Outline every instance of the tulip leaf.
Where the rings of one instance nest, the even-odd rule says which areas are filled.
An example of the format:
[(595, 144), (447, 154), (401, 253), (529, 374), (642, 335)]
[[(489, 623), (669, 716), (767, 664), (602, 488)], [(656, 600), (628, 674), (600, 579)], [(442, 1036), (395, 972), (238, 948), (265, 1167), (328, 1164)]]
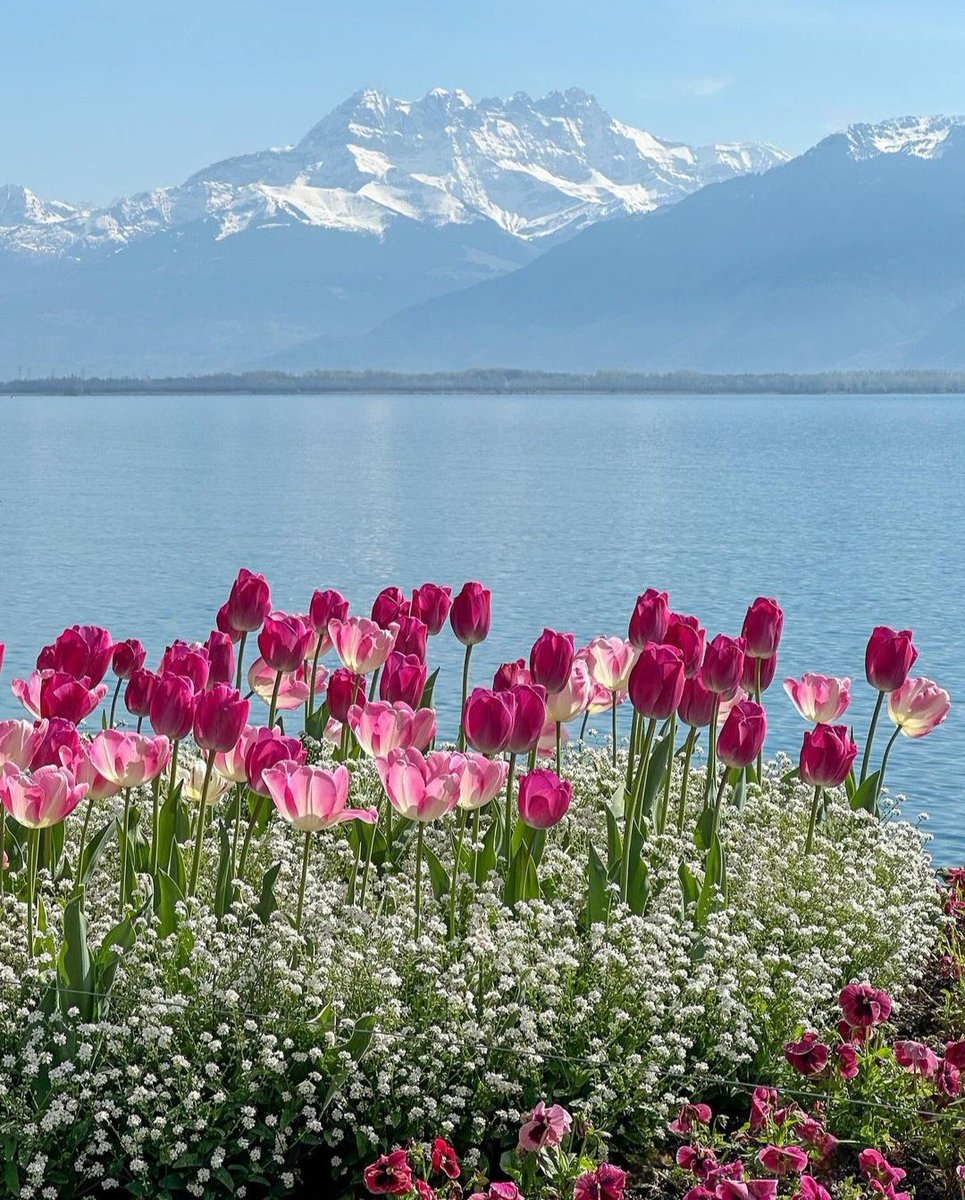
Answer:
[(477, 882), (481, 883), (495, 868), (497, 861), (497, 846), (501, 840), (501, 811), (496, 805), (490, 805), (490, 811), (493, 818), (485, 835), (482, 848), (479, 853), (476, 874)]
[(81, 887), (86, 885), (104, 849), (108, 836), (115, 827), (115, 822), (112, 820), (98, 831), (88, 842), (83, 853), (83, 866), (78, 883)]
[(263, 875), (260, 898), (255, 908), (256, 913), (263, 924), (267, 924), (272, 914), (277, 910), (278, 906), (274, 894), (274, 886), (281, 868), (281, 862), (271, 865)]
[[(651, 889), (649, 867), (639, 852), (632, 853), (629, 865), (627, 896), (627, 903), (631, 911), (637, 916), (642, 916), (650, 896)], [(635, 848), (636, 838), (633, 838), (632, 848)]]
[(428, 708), (432, 706), (432, 701), (434, 689), (439, 672), (439, 668), (436, 668), (428, 677), (424, 687), (419, 707), (422, 708)]
[(451, 884), (449, 875), (439, 858), (431, 848), (424, 846), (423, 851), (424, 859), (427, 865), (433, 892), (437, 900), (448, 894)]
[(314, 711), (305, 721), (305, 733), (314, 739), (321, 741), (324, 736), (324, 731), (329, 719), (329, 713), (327, 701), (325, 701), (320, 708)]
[(225, 823), (219, 822), (219, 838), (220, 848), (215, 897), (215, 912), (220, 921), (230, 909), (234, 896), (234, 888), (231, 868), (232, 864), (231, 843)]
[(120, 959), (125, 954), (133, 947), (136, 937), (134, 918), (141, 916), (144, 911), (143, 907), (134, 914), (129, 914), (106, 934), (95, 956), (98, 970), (98, 990), (102, 995), (101, 1004), (104, 1004), (103, 996), (110, 992)]
[(608, 807), (605, 811), (607, 826), (607, 838), (608, 870), (612, 873), (614, 869), (621, 861), (622, 849), (622, 840), (619, 826), (616, 818)]
[(589, 847), (588, 864), (588, 891), (587, 924), (591, 926), (595, 924), (604, 923), (608, 918), (610, 895), (608, 888), (608, 871), (592, 843)]
[(155, 895), (154, 899), (155, 909), (158, 920), (158, 931), (161, 938), (166, 937), (176, 931), (178, 924), (176, 906), (179, 901), (183, 900), (183, 893), (169, 873), (163, 869), (159, 868), (155, 877)]
[(179, 808), (181, 804), (181, 790), (179, 785), (169, 792), (160, 810), (158, 821), (158, 841), (157, 862), (160, 867), (168, 869), (170, 864), (172, 847), (177, 839), (177, 835)]
[(718, 894), (726, 898), (726, 862), (724, 849), (719, 836), (715, 834), (712, 838), (707, 854), (704, 878), (695, 913), (695, 922), (699, 928), (703, 928), (710, 913), (716, 907)]
[(88, 1022), (94, 1018), (94, 990), (95, 971), (87, 940), (88, 925), (83, 906), (83, 893), (72, 898), (65, 908), (63, 919), (63, 940), (58, 960), (58, 976), (60, 1004), (63, 1013), (75, 1007), (80, 1011), (82, 1020)]
[[(857, 782), (853, 766), (844, 782), (845, 784), (846, 796), (850, 802), (857, 788)], [(853, 728), (852, 730), (852, 741), (853, 739)]]
[(730, 803), (739, 810), (742, 810), (746, 801), (747, 781), (747, 776), (741, 771), (730, 796)]
[(619, 820), (623, 819), (625, 815), (626, 787), (625, 782), (621, 780), (606, 806), (607, 812), (611, 814)]
[(677, 870), (682, 893), (685, 914), (696, 905), (700, 894), (700, 884), (689, 865), (682, 862)]
[(524, 846), (514, 855), (506, 881), (506, 901), (511, 905), (524, 901), (539, 899), (540, 889), (534, 862), (528, 848)]
[(850, 806), (853, 811), (864, 810), (872, 814), (877, 813), (877, 796), (880, 778), (880, 771), (876, 771), (867, 777), (864, 782), (860, 785), (850, 797)]
[(704, 808), (697, 822), (695, 830), (695, 843), (699, 849), (707, 849), (710, 845), (714, 820), (714, 808), (709, 806)]
[(672, 745), (669, 737), (664, 737), (658, 742), (651, 755), (647, 769), (642, 800), (641, 814), (648, 817), (652, 816), (655, 799), (664, 782), (669, 767)]

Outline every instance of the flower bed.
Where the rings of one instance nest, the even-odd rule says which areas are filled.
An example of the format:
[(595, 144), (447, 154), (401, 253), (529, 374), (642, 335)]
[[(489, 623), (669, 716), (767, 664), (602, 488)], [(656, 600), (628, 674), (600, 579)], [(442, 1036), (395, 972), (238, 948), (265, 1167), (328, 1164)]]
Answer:
[[(900, 1007), (940, 937), (941, 907), (921, 835), (905, 823), (880, 818), (882, 768), (859, 767), (848, 730), (836, 725), (849, 681), (806, 678), (787, 689), (810, 722), (799, 764), (763, 758), (764, 693), (773, 675), (775, 616), (767, 601), (750, 608), (743, 638), (706, 643), (694, 619), (666, 620), (641, 596), (626, 640), (597, 638), (584, 652), (547, 630), (526, 663), (505, 664), (489, 689), (464, 690), (464, 722), (455, 751), (431, 748), (436, 731), (427, 642), (450, 620), (468, 652), (488, 633), (488, 593), (469, 584), (450, 609), (447, 593), (428, 584), (410, 602), (390, 589), (377, 600), (373, 621), (350, 617), (337, 593), (316, 593), (308, 618), (270, 614), (264, 582), (243, 572), (207, 646), (172, 645), (155, 676), (137, 646), (75, 629), (41, 652), (36, 675), (14, 686), (39, 723), (0, 722), (0, 794), (8, 817), (0, 950), (0, 1137), (5, 1195), (84, 1195), (119, 1189), (136, 1196), (288, 1195), (302, 1178), (327, 1178), (333, 1196), (359, 1187), (364, 1165), (410, 1140), (452, 1142), (484, 1195), (526, 1117), (540, 1101), (564, 1103), (582, 1138), (571, 1162), (537, 1177), (524, 1160), (514, 1175), (528, 1200), (593, 1174), (607, 1153), (633, 1161), (666, 1137), (666, 1123), (683, 1100), (787, 1082), (784, 1046), (825, 1023), (844, 985), (869, 978)], [(934, 685), (909, 679), (911, 636), (874, 636), (868, 675), (888, 701), (896, 732), (933, 729), (944, 703)], [(621, 702), (635, 713), (630, 741), (596, 746), (577, 733), (588, 712), (613, 725)], [(259, 629), (259, 658), (248, 667), (250, 691), (268, 706), (267, 726), (248, 726), (249, 700), (238, 693), (246, 637)], [(90, 739), (74, 726), (105, 698), (102, 681), (112, 654), (120, 677), (104, 730)], [(151, 721), (154, 737), (115, 729), (122, 678), (130, 722)], [(303, 707), (307, 734), (297, 739), (275, 728), (279, 714)], [(694, 750), (703, 729), (712, 753), (707, 766)], [(342, 665), (329, 673), (321, 660), (333, 648)], [(664, 625), (644, 636), (641, 614)]]

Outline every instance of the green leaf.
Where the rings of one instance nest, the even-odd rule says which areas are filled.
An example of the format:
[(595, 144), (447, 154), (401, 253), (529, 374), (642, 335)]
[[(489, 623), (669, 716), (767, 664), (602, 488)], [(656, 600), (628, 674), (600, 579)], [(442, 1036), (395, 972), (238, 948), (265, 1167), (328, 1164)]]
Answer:
[(505, 894), (507, 903), (511, 905), (524, 901), (538, 899), (541, 893), (536, 869), (528, 848), (524, 846), (514, 856), (506, 879)]
[(220, 921), (230, 909), (234, 896), (234, 889), (231, 868), (231, 842), (225, 822), (219, 822), (219, 839), (220, 847), (215, 896), (215, 912)]
[(590, 842), (587, 866), (588, 870), (588, 892), (587, 921), (589, 925), (604, 923), (607, 919), (609, 911), (610, 895), (608, 888), (608, 871), (592, 843)]
[(690, 867), (685, 863), (681, 863), (678, 869), (678, 878), (680, 882), (685, 912), (692, 908), (697, 903), (700, 893), (700, 884)]
[(80, 1010), (83, 1021), (92, 1021), (94, 1014), (94, 991), (95, 971), (87, 940), (88, 927), (83, 905), (83, 893), (71, 898), (64, 911), (63, 922), (63, 940), (58, 960), (58, 974), (61, 1008), (64, 1013), (74, 1007)]
[(642, 800), (641, 811), (642, 815), (648, 817), (652, 816), (654, 803), (659, 789), (663, 786), (671, 757), (672, 744), (668, 736), (658, 742), (651, 755), (647, 772)]
[(626, 792), (625, 781), (621, 780), (606, 806), (607, 812), (619, 820), (623, 819), (625, 815), (625, 810)]
[(622, 841), (620, 829), (616, 818), (609, 808), (606, 808), (608, 869), (611, 874), (621, 861), (622, 853)]
[(695, 914), (695, 922), (700, 929), (706, 924), (707, 918), (718, 902), (718, 891), (726, 899), (726, 866), (725, 853), (719, 837), (715, 835), (712, 839), (707, 855), (704, 879)]
[(439, 668), (436, 668), (428, 677), (424, 688), (419, 707), (424, 708), (432, 707), (432, 701), (434, 689), (439, 672)]
[(84, 854), (84, 864), (82, 873), (78, 882), (81, 887), (87, 883), (105, 847), (108, 836), (116, 827), (116, 823), (112, 820), (91, 837), (87, 844)]
[(3, 1179), (9, 1195), (19, 1197), (21, 1194), (21, 1186), (17, 1164), (12, 1158), (8, 1158), (4, 1165), (3, 1172)]
[(710, 846), (712, 835), (714, 816), (714, 812), (713, 807), (707, 807), (703, 811), (698, 819), (695, 830), (695, 843), (699, 849), (706, 849)]
[(181, 786), (179, 783), (168, 795), (161, 806), (158, 822), (158, 847), (157, 860), (158, 866), (169, 871), (173, 847), (177, 840), (179, 809), (181, 805)]
[(850, 806), (853, 811), (864, 810), (875, 815), (877, 808), (877, 795), (880, 777), (880, 770), (869, 775), (862, 784), (858, 787), (850, 798)]
[(280, 862), (273, 865), (264, 873), (259, 901), (255, 908), (256, 913), (263, 924), (267, 924), (272, 914), (276, 911), (278, 907), (274, 894), (274, 886), (281, 868)]
[(436, 853), (429, 846), (424, 846), (423, 853), (425, 862), (428, 868), (432, 889), (437, 900), (448, 894), (450, 889), (451, 883), (449, 875)]
[(178, 918), (176, 908), (177, 903), (184, 898), (182, 890), (168, 872), (159, 868), (155, 878), (155, 912), (158, 919), (158, 934), (163, 938), (175, 932), (178, 926)]
[(501, 816), (501, 811), (497, 806), (491, 805), (490, 809), (493, 819), (485, 835), (482, 848), (479, 853), (477, 876), (480, 883), (495, 869), (497, 862), (497, 847), (499, 843), (502, 823)]

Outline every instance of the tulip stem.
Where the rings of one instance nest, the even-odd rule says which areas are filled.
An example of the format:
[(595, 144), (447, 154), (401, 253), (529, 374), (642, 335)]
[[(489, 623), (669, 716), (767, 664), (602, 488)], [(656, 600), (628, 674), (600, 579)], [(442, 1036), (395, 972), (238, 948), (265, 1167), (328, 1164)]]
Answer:
[(478, 885), (479, 881), (478, 876), (478, 870), (480, 858), (479, 840), (480, 836), (480, 809), (474, 809), (473, 820), (473, 883)]
[(235, 815), (231, 849), (231, 878), (232, 884), (236, 877), (238, 845), (242, 815), (242, 808), (243, 786), (240, 782), (235, 787)]
[(579, 740), (581, 744), (584, 742), (585, 734), (589, 717), (589, 708), (584, 713), (579, 736)]
[(901, 726), (898, 726), (895, 730), (888, 742), (882, 760), (877, 783), (875, 788), (874, 807), (874, 815), (878, 816), (878, 801), (883, 785), (886, 769), (892, 748), (901, 732)]
[(32, 959), (34, 950), (34, 894), (36, 886), (38, 847), (38, 830), (33, 828), (28, 831), (27, 840), (27, 877), (28, 875), (26, 924), (27, 940), (27, 953), (28, 959)]
[(171, 768), (168, 793), (169, 797), (174, 794), (176, 783), (179, 749), (179, 740), (175, 739), (172, 746)]
[(123, 679), (118, 678), (114, 691), (110, 708), (109, 723), (109, 728), (113, 729), (114, 727), (116, 708), (118, 697)]
[(421, 929), (422, 883), (423, 852), (424, 840), (424, 822), (420, 821), (418, 824), (416, 858), (415, 901), (415, 941), (419, 940)]
[(124, 788), (124, 804), (121, 829), (121, 865), (119, 891), (119, 917), (123, 918), (124, 909), (127, 897), (127, 890), (129, 835), (130, 801), (131, 788)]
[(160, 800), (160, 773), (153, 780), (152, 797), (152, 832), (151, 855), (150, 861), (151, 865), (151, 874), (155, 875), (158, 867), (159, 847), (158, 843)]
[(720, 817), (722, 806), (723, 797), (727, 781), (729, 770), (725, 763), (722, 769), (719, 786), (717, 790), (714, 809), (712, 829), (710, 841), (712, 845), (714, 839), (718, 836)]
[(243, 630), (239, 641), (235, 684), (236, 690), (240, 691), (243, 674), (243, 660), (245, 647), (247, 636), (247, 632)]
[[(378, 830), (378, 823), (367, 827), (372, 837), (367, 847), (359, 898), (359, 908), (364, 908), (368, 879), (373, 858), (375, 838)], [(359, 830), (360, 839), (364, 836), (363, 831), (364, 827), (360, 825)], [(391, 804), (386, 797), (386, 806), (391, 812)], [(379, 815), (381, 820), (381, 812)]]
[(312, 840), (312, 831), (307, 831), (305, 836), (300, 883), (297, 906), (295, 924), (295, 931), (300, 933), (304, 902)]
[(463, 843), (467, 822), (468, 814), (466, 809), (461, 808), (456, 843), (452, 875), (450, 885), (449, 930), (451, 939), (455, 934), (456, 901), (457, 893), (456, 886), (460, 868)]
[(310, 693), (307, 702), (307, 708), (308, 716), (311, 717), (314, 711), (315, 691), (318, 663), (324, 634), (320, 634), (318, 637), (313, 658), (310, 679)]
[(561, 775), (562, 759), (562, 723), (558, 721), (555, 723), (556, 727), (556, 772), (559, 777)]
[(685, 756), (677, 818), (677, 829), (678, 835), (682, 835), (684, 829), (688, 789), (692, 757), (698, 734), (697, 727), (691, 727), (685, 745)]
[(270, 702), (269, 713), (268, 728), (272, 729), (274, 725), (278, 698), (283, 672), (279, 670), (276, 674)]
[(470, 664), (472, 645), (468, 644), (465, 651), (462, 678), (462, 699), (459, 730), (457, 745), (459, 751), (464, 751), (466, 746), (465, 727), (465, 710), (468, 693)]
[[(755, 658), (755, 701), (759, 706), (761, 702), (761, 688), (762, 658)], [(756, 770), (758, 784), (762, 784), (763, 756), (763, 740), (757, 755)]]
[(720, 693), (715, 693), (711, 711), (709, 730), (708, 752), (703, 804), (704, 810), (708, 808), (712, 785), (716, 774), (716, 750), (720, 697)]
[(505, 802), (505, 818), (504, 847), (507, 869), (511, 861), (513, 820), (512, 794), (516, 761), (516, 753), (510, 753)]
[(190, 879), (188, 889), (188, 896), (194, 896), (199, 876), (206, 819), (207, 797), (211, 776), (213, 772), (215, 755), (213, 750), (209, 750), (206, 764), (197, 823), (194, 852)]
[(629, 887), (630, 857), (633, 839), (633, 833), (637, 823), (637, 815), (644, 788), (652, 743), (656, 727), (656, 720), (652, 718), (648, 721), (636, 775), (633, 791), (625, 797), (624, 830), (621, 869), (621, 899), (626, 901)]
[(811, 807), (805, 852), (805, 855), (810, 856), (813, 851), (814, 837), (818, 812), (822, 791), (821, 786), (815, 786)]
[(885, 692), (879, 690), (876, 703), (870, 725), (863, 756), (859, 781), (859, 785), (865, 781), (869, 768), (872, 745), (885, 696)]
[(6, 810), (0, 803), (0, 899), (2, 899), (5, 893), (5, 886), (6, 878), (4, 865), (5, 857), (6, 823)]
[(669, 807), (671, 786), (675, 753), (676, 725), (676, 712), (671, 714), (669, 730), (667, 736), (669, 740), (669, 753), (667, 761), (666, 772), (662, 801), (658, 816), (657, 831), (662, 834), (665, 830)]
[(617, 693), (615, 690), (611, 692), (612, 700), (612, 764), (615, 769), (617, 765)]
[(377, 688), (381, 670), (381, 666), (376, 668), (373, 674), (368, 696), (369, 703), (370, 702), (374, 701), (377, 693)]
[(625, 791), (628, 795), (632, 787), (634, 770), (635, 753), (639, 734), (639, 715), (638, 710), (634, 709), (632, 718), (625, 785)]
[(79, 895), (81, 890), (84, 871), (84, 863), (88, 832), (94, 803), (93, 795), (89, 794), (84, 819), (82, 826), (78, 855), (78, 863), (75, 896)]

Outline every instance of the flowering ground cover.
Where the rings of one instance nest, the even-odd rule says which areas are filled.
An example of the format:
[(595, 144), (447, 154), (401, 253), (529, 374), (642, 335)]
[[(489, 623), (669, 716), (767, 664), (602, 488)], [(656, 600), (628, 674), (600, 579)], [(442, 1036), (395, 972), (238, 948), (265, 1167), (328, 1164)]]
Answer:
[[(898, 819), (883, 780), (899, 741), (931, 734), (951, 703), (939, 685), (911, 673), (918, 654), (910, 633), (879, 626), (869, 638), (865, 673), (879, 700), (861, 747), (845, 722), (852, 681), (810, 674), (772, 690), (784, 615), (773, 599), (754, 600), (739, 636), (707, 637), (696, 618), (672, 613), (665, 593), (645, 592), (633, 608), (626, 637), (601, 636), (579, 649), (571, 635), (546, 629), (525, 659), (503, 664), (486, 686), (473, 686), (473, 648), (489, 635), (492, 599), (482, 584), (382, 591), (368, 617), (355, 615), (337, 591), (316, 591), (305, 615), (273, 612), (267, 581), (242, 570), (206, 644), (172, 642), (153, 671), (139, 642), (75, 626), (39, 652), (36, 672), (11, 684), (28, 717), (0, 723), (0, 907), (0, 1195), (288, 1196), (326, 1181), (321, 1195), (617, 1200), (640, 1189), (704, 1200), (764, 1196), (901, 1196), (910, 1179), (955, 1189), (964, 1128), (959, 1075), (965, 1064), (965, 996), (960, 983), (965, 886), (960, 873), (940, 892), (920, 831)], [(793, 761), (766, 745), (767, 704), (792, 702), (802, 717), (802, 744)], [(449, 629), (466, 648), (461, 681), (431, 670), (432, 639)], [(434, 700), (442, 687), (462, 690), (460, 727), (439, 730)], [(618, 737), (621, 706), (633, 713), (629, 737)]]

